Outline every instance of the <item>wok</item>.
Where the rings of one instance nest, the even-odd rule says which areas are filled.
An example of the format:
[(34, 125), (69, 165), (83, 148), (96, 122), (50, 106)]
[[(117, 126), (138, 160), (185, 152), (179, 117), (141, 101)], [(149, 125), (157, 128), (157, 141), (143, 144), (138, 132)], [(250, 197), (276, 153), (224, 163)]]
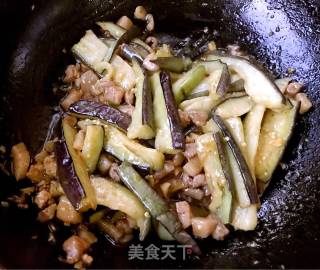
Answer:
[[(93, 247), (94, 268), (283, 268), (319, 268), (320, 241), (319, 219), (320, 171), (319, 167), (320, 157), (319, 129), (320, 119), (319, 103), (320, 99), (319, 87), (320, 83), (320, 5), (318, 0), (227, 0), (223, 1), (185, 0), (175, 1), (156, 0), (144, 2), (155, 16), (158, 30), (180, 34), (207, 26), (214, 32), (222, 47), (230, 43), (238, 43), (267, 67), (271, 69), (275, 76), (287, 73), (288, 68), (295, 68), (292, 78), (306, 83), (306, 91), (314, 105), (314, 109), (298, 121), (293, 137), (287, 149), (284, 159), (287, 169), (277, 169), (272, 182), (262, 200), (258, 228), (252, 232), (233, 232), (226, 242), (220, 243), (213, 241), (201, 241), (200, 245), (205, 255), (199, 259), (152, 261), (128, 261), (127, 248), (117, 248), (102, 240)], [(17, 1), (4, 0), (0, 5), (1, 13), (1, 80), (0, 143), (8, 146), (22, 140), (35, 152), (41, 144), (56, 101), (51, 92), (52, 84), (63, 71), (63, 67), (72, 61), (70, 54), (63, 53), (63, 47), (68, 51), (71, 47), (95, 21), (104, 19), (113, 20), (124, 14), (132, 16), (134, 7), (143, 1), (64, 0), (42, 1), (21, 0)], [(35, 221), (35, 213), (32, 209), (21, 210), (11, 208), (0, 208), (0, 266), (11, 268), (53, 268), (66, 267), (57, 260), (61, 247), (54, 247), (47, 242), (47, 228)], [(0, 180), (0, 200), (16, 190), (15, 180), (1, 173)], [(155, 243), (151, 236), (146, 244)]]

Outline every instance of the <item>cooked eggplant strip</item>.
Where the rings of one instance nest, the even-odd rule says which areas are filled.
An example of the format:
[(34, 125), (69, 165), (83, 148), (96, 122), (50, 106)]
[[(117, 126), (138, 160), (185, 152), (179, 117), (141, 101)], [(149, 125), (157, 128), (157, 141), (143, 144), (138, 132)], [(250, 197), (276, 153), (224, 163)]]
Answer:
[(177, 103), (179, 103), (184, 100), (186, 96), (188, 96), (193, 89), (205, 78), (206, 72), (205, 67), (202, 65), (197, 65), (189, 71), (183, 75), (180, 79), (175, 82), (172, 87), (175, 98)]
[(160, 81), (163, 91), (166, 107), (168, 113), (168, 117), (172, 139), (172, 144), (175, 149), (184, 149), (185, 147), (185, 138), (180, 119), (178, 111), (173, 94), (171, 86), (171, 83), (169, 74), (165, 72), (161, 72), (160, 75)]
[[(86, 196), (81, 202), (77, 209), (84, 211), (90, 208), (95, 209), (97, 204), (94, 191), (90, 183), (87, 167), (80, 154), (73, 148), (73, 144), (75, 136), (77, 132), (75, 128), (73, 127), (71, 122), (69, 118), (65, 117), (62, 121), (63, 135), (65, 139), (67, 147), (73, 163), (76, 174), (79, 179)], [(68, 194), (67, 195), (68, 198)]]
[(143, 87), (143, 92), (142, 97), (143, 101), (142, 116), (142, 123), (146, 125), (149, 125), (152, 129), (154, 126), (154, 118), (152, 104), (152, 92), (150, 88), (150, 85), (146, 73), (144, 74)]
[(116, 109), (107, 105), (92, 101), (86, 100), (81, 100), (76, 102), (69, 107), (69, 112), (77, 117), (82, 118), (87, 118), (99, 120), (107, 124), (111, 124), (116, 126), (125, 131), (127, 130), (131, 122), (131, 117), (128, 115)]
[(242, 121), (240, 117), (233, 117), (231, 118), (225, 119), (224, 122), (234, 139), (242, 153), (243, 156), (246, 160), (248, 165), (247, 152), (247, 148)]
[(188, 70), (190, 67), (192, 63), (191, 59), (187, 57), (181, 57), (173, 56), (171, 57), (160, 57), (155, 60), (152, 60), (152, 62), (156, 63), (161, 69), (173, 72), (180, 73)]
[(110, 44), (110, 48), (101, 40), (90, 30), (88, 30), (85, 35), (85, 36), (81, 38), (79, 42), (72, 47), (72, 51), (75, 56), (82, 62), (95, 71), (100, 78), (104, 76), (103, 75), (105, 70), (105, 63), (109, 62), (113, 54), (114, 50), (114, 45)]
[(132, 47), (130, 45), (126, 44), (122, 44), (119, 48), (120, 48), (120, 52), (121, 56), (130, 61), (134, 60), (133, 59), (137, 60), (140, 64), (142, 64), (146, 56), (147, 55), (143, 56)]
[(155, 144), (155, 148), (164, 153), (171, 154), (175, 154), (178, 150), (173, 147), (173, 144), (169, 120), (169, 116), (168, 116), (171, 112), (168, 111), (167, 108), (163, 90), (161, 85), (159, 72), (155, 72), (150, 78), (153, 94), (153, 107), (155, 123), (156, 133)]
[(129, 189), (139, 198), (142, 203), (149, 211), (152, 217), (161, 223), (176, 240), (183, 244), (187, 245), (191, 245), (192, 249), (194, 253), (199, 255), (201, 253), (199, 247), (189, 234), (184, 231), (178, 219), (170, 210), (167, 204), (147, 183), (129, 164), (124, 162), (119, 168), (119, 173), (122, 180)]
[(283, 108), (286, 100), (278, 88), (273, 81), (272, 81), (256, 66), (243, 57), (238, 57), (229, 55), (224, 52), (219, 51), (215, 51), (206, 57), (210, 60), (220, 60), (228, 65), (232, 69), (238, 73), (244, 80), (244, 87), (249, 96), (257, 103), (265, 106), (270, 109), (279, 109)]
[(119, 47), (121, 45), (124, 43), (128, 43), (132, 41), (135, 38), (141, 35), (142, 33), (141, 29), (138, 27), (134, 25), (132, 25), (129, 30), (125, 31), (118, 39), (116, 43), (115, 48), (113, 51), (112, 55), (110, 58), (110, 60), (115, 53)]
[(118, 39), (124, 34), (126, 30), (118, 25), (112, 22), (97, 22), (97, 25), (99, 25), (103, 31), (108, 31), (109, 34), (113, 37), (117, 39)]
[(300, 104), (299, 102), (295, 102), (293, 108), (285, 110), (281, 112), (274, 112), (270, 110), (266, 110), (263, 120), (259, 140), (256, 158), (255, 170), (257, 179), (265, 183), (269, 181), (273, 173), (277, 166), (280, 161), (287, 144), (292, 134)]
[(216, 93), (221, 96), (224, 96), (227, 92), (229, 90), (230, 80), (230, 76), (227, 65), (223, 65), (222, 72), (221, 70), (221, 75), (217, 88)]
[(208, 187), (211, 193), (211, 201), (209, 206), (209, 210), (213, 213), (218, 215), (221, 220), (226, 224), (231, 221), (232, 200), (233, 198), (232, 193), (229, 187), (232, 187), (228, 183), (229, 180), (225, 176), (229, 174), (223, 170), (227, 167), (222, 168), (222, 162), (219, 155), (216, 143), (212, 134), (208, 133), (200, 136), (196, 139), (197, 154), (199, 158), (202, 165), (203, 165)]
[(254, 176), (255, 174), (255, 162), (259, 141), (261, 127), (263, 116), (264, 116), (265, 108), (263, 105), (256, 104), (252, 109), (245, 117), (243, 122), (244, 132), (245, 139), (247, 147), (247, 151), (248, 163), (250, 167), (253, 174)]
[(253, 106), (253, 102), (249, 96), (244, 96), (242, 97), (236, 98), (232, 98), (228, 99), (220, 104), (215, 108), (215, 114), (216, 114), (223, 118), (238, 117), (243, 115), (249, 112)]
[(223, 135), (224, 135), (232, 153), (239, 167), (241, 175), (243, 179), (246, 190), (251, 204), (255, 204), (259, 203), (259, 200), (255, 186), (255, 184), (250, 172), (250, 170), (245, 159), (242, 154), (240, 149), (237, 144), (234, 140), (230, 132), (226, 126), (221, 118), (217, 115), (213, 115), (212, 120), (217, 124), (221, 131)]
[(90, 172), (94, 172), (94, 170), (95, 170), (103, 147), (104, 131), (102, 127), (97, 125), (89, 125), (86, 130), (86, 134), (85, 136), (83, 148), (82, 147), (81, 155), (85, 162)]
[(220, 161), (224, 175), (224, 176), (227, 181), (228, 188), (231, 193), (234, 193), (234, 188), (232, 180), (230, 173), (230, 168), (225, 147), (222, 136), (221, 132), (214, 132), (213, 135), (214, 140), (216, 144)]
[(136, 98), (135, 104), (135, 108), (132, 115), (132, 120), (130, 125), (128, 128), (127, 136), (131, 139), (137, 139), (135, 138), (144, 139), (150, 139), (154, 137), (155, 133), (153, 129), (154, 123), (153, 117), (152, 100), (152, 95), (151, 90), (149, 87), (148, 79), (144, 71), (134, 59), (133, 61), (133, 68), (137, 77), (137, 81), (135, 94)]
[(141, 168), (146, 169), (157, 170), (162, 169), (164, 162), (164, 155), (159, 151), (155, 149), (146, 147), (134, 140), (129, 139), (124, 133), (114, 127), (105, 125), (105, 135), (104, 150), (116, 157), (122, 161), (126, 161)]
[(236, 229), (242, 230), (245, 231), (250, 231), (255, 229), (257, 225), (257, 205), (251, 205), (248, 207), (244, 208), (240, 206), (236, 203), (234, 206), (232, 221), (232, 226)]
[(244, 91), (244, 80), (237, 74), (232, 74), (230, 77), (230, 82), (229, 91), (233, 92)]
[(144, 240), (150, 230), (151, 220), (149, 214), (138, 198), (129, 190), (125, 187), (111, 180), (108, 180), (104, 178), (92, 176), (90, 180), (95, 191), (97, 199), (97, 204), (105, 206), (113, 210), (117, 210), (121, 211), (129, 216), (135, 220), (137, 224), (140, 229), (140, 241)]
[(54, 150), (57, 162), (57, 172), (58, 178), (63, 189), (67, 197), (75, 209), (80, 209), (82, 200), (84, 199), (86, 195), (81, 184), (74, 167), (73, 162), (68, 150), (66, 143), (62, 140), (57, 140), (54, 145)]
[(124, 90), (128, 91), (132, 89), (135, 86), (136, 82), (136, 77), (134, 72), (130, 64), (128, 63), (118, 55), (114, 55), (110, 62), (114, 70), (114, 73), (113, 80), (117, 85), (121, 86)]

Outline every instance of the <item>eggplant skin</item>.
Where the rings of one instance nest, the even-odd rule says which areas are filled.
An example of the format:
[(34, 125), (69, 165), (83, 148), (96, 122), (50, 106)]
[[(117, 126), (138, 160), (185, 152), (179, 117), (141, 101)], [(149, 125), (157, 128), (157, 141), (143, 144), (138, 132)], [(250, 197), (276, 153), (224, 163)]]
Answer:
[(185, 147), (185, 137), (184, 132), (182, 128), (180, 119), (176, 103), (175, 104), (175, 99), (172, 91), (171, 82), (169, 74), (166, 72), (162, 71), (160, 74), (160, 81), (163, 91), (166, 106), (167, 110), (167, 113), (170, 126), (172, 140), (172, 144), (175, 149), (184, 149)]
[(154, 125), (154, 118), (152, 104), (153, 106), (152, 97), (152, 93), (149, 84), (148, 78), (145, 71), (144, 72), (143, 88), (142, 95), (142, 124), (147, 125), (148, 125), (152, 128)]
[(246, 161), (241, 152), (237, 144), (226, 126), (223, 121), (219, 116), (214, 114), (212, 117), (213, 121), (217, 124), (222, 133), (226, 139), (227, 143), (229, 146), (237, 162), (240, 169), (249, 198), (251, 203), (255, 204), (259, 203), (259, 200), (257, 192), (255, 183), (251, 175), (249, 167), (246, 162)]
[(68, 151), (67, 147), (66, 142), (62, 140), (57, 140), (54, 145), (54, 150), (57, 161), (57, 174), (61, 185), (67, 197), (75, 209), (79, 209), (82, 201), (85, 197), (85, 193), (83, 188), (77, 175), (74, 168), (72, 159)]
[(220, 160), (221, 166), (225, 177), (227, 181), (228, 188), (231, 193), (234, 194), (234, 188), (231, 176), (230, 171), (229, 163), (227, 159), (227, 154), (225, 149), (223, 140), (221, 132), (215, 132), (213, 135), (214, 140), (217, 146), (218, 153)]
[(82, 118), (100, 119), (101, 120), (114, 125), (127, 132), (127, 130), (131, 122), (131, 117), (128, 115), (114, 108), (107, 105), (92, 101), (84, 100), (80, 100), (72, 104), (69, 108), (69, 112), (76, 115), (77, 117)]

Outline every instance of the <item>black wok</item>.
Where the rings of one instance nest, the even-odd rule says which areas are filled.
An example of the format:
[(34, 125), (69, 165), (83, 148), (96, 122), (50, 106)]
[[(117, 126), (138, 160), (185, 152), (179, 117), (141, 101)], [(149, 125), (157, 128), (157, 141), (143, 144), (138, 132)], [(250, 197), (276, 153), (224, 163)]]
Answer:
[[(258, 228), (253, 232), (234, 232), (226, 242), (205, 241), (200, 243), (205, 255), (201, 259), (153, 261), (128, 261), (127, 248), (115, 248), (105, 241), (100, 241), (94, 248), (95, 261), (93, 267), (116, 268), (214, 268), (319, 268), (320, 240), (319, 220), (320, 172), (319, 166), (320, 158), (319, 128), (320, 122), (319, 100), (320, 68), (320, 3), (316, 0), (256, 0), (252, 1), (238, 0), (213, 1), (193, 0), (167, 1), (159, 0), (145, 2), (156, 18), (157, 28), (169, 32), (187, 32), (191, 29), (198, 29), (206, 25), (215, 32), (216, 38), (222, 46), (231, 43), (238, 43), (271, 69), (275, 76), (286, 74), (289, 67), (296, 70), (292, 77), (306, 83), (306, 90), (314, 105), (314, 109), (299, 121), (284, 158), (287, 169), (278, 169), (271, 184), (262, 200)], [(22, 140), (35, 152), (41, 144), (55, 100), (51, 93), (52, 84), (62, 72), (64, 65), (72, 60), (71, 56), (62, 52), (63, 48), (69, 49), (97, 19), (115, 19), (124, 14), (132, 15), (133, 8), (143, 1), (64, 0), (42, 1), (21, 0), (13, 1), (5, 0), (0, 3), (1, 33), (1, 80), (0, 143), (8, 146), (13, 143)], [(11, 268), (54, 268), (63, 266), (57, 259), (60, 249), (48, 244), (46, 227), (36, 223), (34, 210), (18, 210), (14, 208), (0, 208), (0, 266)], [(14, 180), (2, 173), (0, 179), (0, 199), (2, 200), (16, 189)], [(148, 246), (154, 240), (149, 238)], [(37, 234), (37, 239), (30, 238)]]

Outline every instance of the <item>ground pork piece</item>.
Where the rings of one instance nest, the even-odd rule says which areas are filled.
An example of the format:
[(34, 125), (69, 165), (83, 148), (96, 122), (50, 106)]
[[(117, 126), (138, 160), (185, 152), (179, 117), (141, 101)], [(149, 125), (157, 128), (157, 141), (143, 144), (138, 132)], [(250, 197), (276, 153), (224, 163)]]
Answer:
[(38, 213), (38, 220), (43, 223), (47, 222), (53, 219), (55, 215), (57, 207), (56, 203), (52, 204)]
[(197, 155), (197, 150), (196, 143), (187, 143), (185, 147), (184, 156), (188, 159), (189, 159)]
[(33, 183), (37, 183), (41, 181), (43, 179), (44, 175), (44, 168), (43, 164), (39, 163), (36, 163), (36, 164), (31, 165), (26, 175)]
[(196, 237), (202, 238), (206, 238), (211, 234), (212, 234), (215, 229), (217, 225), (217, 221), (216, 221), (209, 216), (207, 217), (196, 217), (192, 218), (192, 225), (193, 235)]
[(199, 174), (194, 177), (193, 178), (186, 174), (183, 174), (182, 179), (183, 183), (188, 187), (194, 188), (198, 188), (203, 186), (206, 185), (206, 179), (204, 174)]
[(229, 233), (229, 231), (227, 227), (219, 220), (219, 221), (214, 231), (213, 232), (212, 237), (216, 240), (224, 240)]
[(127, 30), (129, 30), (133, 25), (132, 21), (131, 20), (131, 19), (126, 16), (122, 16), (122, 18), (121, 16), (117, 22), (117, 26), (118, 25), (123, 28)]
[(20, 143), (13, 146), (11, 151), (12, 161), (12, 170), (16, 180), (20, 180), (26, 177), (30, 162), (30, 155), (24, 143)]
[(54, 154), (51, 155), (46, 157), (43, 162), (45, 172), (49, 177), (56, 178), (57, 176), (57, 163)]
[(183, 168), (184, 172), (188, 174), (188, 175), (193, 177), (199, 174), (202, 170), (202, 166), (198, 157), (196, 156), (192, 158), (183, 166)]
[(185, 201), (179, 201), (181, 202), (176, 202), (176, 210), (180, 221), (184, 229), (188, 228), (191, 224), (192, 213), (191, 210), (189, 203)]
[(71, 83), (75, 81), (76, 79), (80, 77), (80, 65), (68, 65), (65, 71), (65, 76), (63, 80), (66, 83)]
[(61, 105), (64, 110), (67, 111), (70, 106), (71, 105), (82, 98), (83, 94), (83, 91), (78, 89), (72, 88), (74, 89), (71, 89), (66, 97), (62, 100)]
[(112, 179), (117, 182), (120, 182), (120, 177), (118, 173), (118, 167), (119, 167), (117, 163), (114, 162), (114, 164), (113, 162), (109, 170), (109, 175), (111, 178)]
[(112, 162), (108, 157), (106, 154), (101, 154), (100, 158), (99, 159), (98, 164), (97, 166), (99, 171), (103, 176), (107, 175), (112, 164)]
[(57, 218), (64, 222), (67, 225), (72, 224), (76, 224), (81, 223), (82, 219), (81, 215), (77, 212), (71, 204), (67, 197), (63, 196), (59, 198), (61, 199), (60, 200), (57, 208), (57, 212), (56, 214)]
[[(114, 84), (103, 87), (105, 88), (104, 89), (104, 98), (107, 103), (110, 103), (114, 105), (120, 105), (124, 96), (125, 92), (121, 87), (117, 86)], [(106, 82), (108, 82), (107, 80)]]
[(303, 86), (303, 84), (296, 82), (292, 82), (291, 84), (290, 82), (286, 89), (286, 93), (291, 96), (293, 97), (298, 93), (300, 92)]
[(79, 261), (82, 257), (85, 251), (89, 248), (89, 244), (84, 240), (78, 236), (74, 235), (69, 238), (63, 243), (63, 250), (65, 251), (66, 255), (66, 262), (70, 264), (73, 264)]
[(208, 118), (208, 114), (206, 112), (198, 110), (190, 110), (186, 112), (188, 113), (188, 115), (193, 123), (198, 126), (203, 126), (205, 125)]
[(173, 161), (173, 165), (176, 166), (174, 167), (181, 166), (184, 160), (185, 159), (183, 154), (180, 152), (176, 154), (175, 154), (172, 160)]
[(202, 200), (204, 196), (204, 191), (198, 188), (199, 189), (188, 188), (184, 190), (184, 194), (194, 199), (198, 200)]
[(82, 262), (86, 265), (89, 266), (91, 265), (93, 261), (93, 257), (87, 254), (83, 254), (82, 258)]
[(186, 127), (190, 124), (191, 120), (187, 112), (184, 111), (179, 109), (179, 114), (180, 120), (182, 127)]
[(99, 78), (98, 77), (92, 70), (88, 70), (82, 74), (80, 78), (81, 80), (81, 90), (83, 91), (84, 97), (85, 98), (90, 98), (91, 96), (92, 87), (96, 84)]
[(78, 228), (78, 236), (84, 240), (90, 245), (97, 242), (97, 238), (93, 233), (89, 231), (87, 227), (81, 224)]
[(129, 116), (133, 116), (132, 115), (134, 111), (135, 107), (131, 105), (121, 105), (117, 108), (122, 112), (128, 114)]
[(135, 88), (134, 88), (132, 89), (131, 89), (125, 92), (124, 97), (125, 102), (129, 105), (134, 105), (135, 103)]
[(38, 193), (37, 194), (34, 200), (35, 204), (41, 209), (45, 207), (47, 203), (51, 198), (51, 195), (48, 191), (44, 190), (43, 190)]
[(162, 179), (170, 174), (174, 172), (175, 166), (174, 168), (173, 162), (169, 161), (165, 161), (163, 169), (156, 171), (153, 176), (156, 182)]
[(79, 130), (75, 136), (75, 138), (73, 144), (73, 148), (79, 151), (81, 151), (83, 147), (85, 138), (85, 131), (83, 130)]
[(35, 161), (38, 163), (42, 163), (44, 160), (49, 154), (45, 149), (42, 149), (35, 157)]

